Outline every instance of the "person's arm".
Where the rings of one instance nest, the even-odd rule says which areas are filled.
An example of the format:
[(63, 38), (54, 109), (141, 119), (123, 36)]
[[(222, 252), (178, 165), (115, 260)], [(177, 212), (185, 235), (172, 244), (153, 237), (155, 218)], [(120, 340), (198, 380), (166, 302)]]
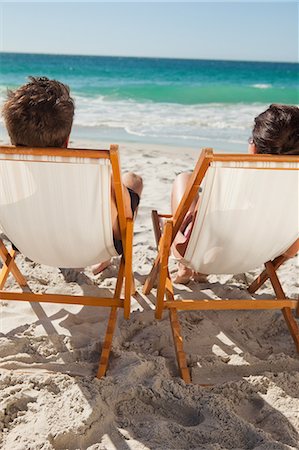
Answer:
[[(113, 182), (111, 185), (111, 201), (112, 221), (112, 225), (114, 237), (117, 239), (121, 239), (118, 218), (118, 213), (116, 203), (116, 199), (114, 187)], [(126, 218), (132, 218), (131, 200), (130, 195), (127, 188), (122, 184), (122, 190), (123, 198), (125, 213)]]

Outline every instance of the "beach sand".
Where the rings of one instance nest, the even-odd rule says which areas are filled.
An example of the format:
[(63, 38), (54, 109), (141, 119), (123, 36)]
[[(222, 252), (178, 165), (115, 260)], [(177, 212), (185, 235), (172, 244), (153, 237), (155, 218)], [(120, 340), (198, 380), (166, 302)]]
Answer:
[[(0, 320), (0, 367), (1, 371), (0, 448), (4, 450), (71, 449), (108, 450), (177, 449), (243, 449), (274, 450), (299, 448), (299, 357), (280, 311), (253, 311), (181, 312), (180, 316), (187, 357), (194, 384), (187, 385), (179, 378), (168, 316), (159, 321), (154, 318), (154, 295), (143, 296), (142, 287), (156, 253), (150, 215), (152, 208), (170, 213), (170, 196), (172, 181), (179, 172), (192, 169), (199, 153), (193, 149), (179, 149), (125, 143), (120, 147), (123, 172), (131, 169), (144, 177), (144, 190), (135, 227), (133, 266), (138, 290), (132, 301), (132, 313), (129, 321), (124, 320), (120, 310), (107, 376), (99, 380), (95, 378), (109, 310), (104, 308), (2, 301)], [(18, 254), (17, 263), (35, 291), (94, 295), (111, 290), (115, 286), (118, 258), (114, 258), (113, 263), (104, 273), (94, 276), (89, 267), (82, 273), (73, 272), (73, 281), (67, 283), (58, 269), (37, 265)], [(209, 276), (209, 282), (202, 284), (192, 282), (186, 286), (175, 285), (176, 297), (250, 298), (245, 286), (259, 273), (258, 269), (249, 273), (232, 276)], [(298, 259), (294, 258), (279, 269), (279, 275), (287, 296), (294, 298), (298, 293)], [(271, 297), (274, 291), (267, 282), (256, 294)], [(11, 276), (7, 283), (8, 290), (16, 287)], [(171, 258), (170, 270), (173, 275), (176, 265)], [(86, 147), (86, 142), (75, 142), (73, 146)], [(215, 385), (203, 388), (200, 383)]]

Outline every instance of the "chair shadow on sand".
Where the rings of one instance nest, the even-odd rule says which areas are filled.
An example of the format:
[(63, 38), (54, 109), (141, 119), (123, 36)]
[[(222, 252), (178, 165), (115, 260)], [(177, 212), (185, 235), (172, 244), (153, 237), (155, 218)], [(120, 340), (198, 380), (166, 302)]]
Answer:
[[(89, 402), (90, 406), (94, 409), (94, 403), (86, 384), (83, 378), (95, 376), (102, 348), (103, 332), (95, 332), (93, 336), (89, 335), (85, 342), (86, 351), (82, 351), (79, 344), (82, 343), (82, 332), (78, 333), (77, 327), (85, 323), (90, 331), (90, 324), (98, 324), (104, 322), (102, 329), (105, 329), (109, 314), (109, 311), (105, 308), (86, 306), (81, 307), (77, 313), (71, 313), (63, 304), (61, 309), (52, 315), (47, 314), (43, 304), (36, 302), (28, 302), (37, 318), (33, 323), (36, 327), (40, 325), (43, 327), (49, 340), (55, 350), (55, 360), (61, 360), (61, 362), (48, 362), (46, 358), (40, 354), (35, 355), (39, 361), (35, 368), (29, 370), (28, 364), (18, 363), (17, 373), (34, 373), (34, 369), (45, 370), (49, 375), (57, 373), (64, 373), (76, 378), (76, 383), (85, 399)], [(78, 275), (80, 282), (80, 286), (83, 295), (113, 296), (112, 290), (98, 286), (87, 276), (83, 272)], [(117, 428), (114, 429), (109, 426), (107, 429), (107, 438), (117, 449), (129, 450), (130, 447), (126, 444), (126, 440), (122, 438)], [(52, 444), (59, 445), (64, 443), (67, 436), (71, 442), (80, 442), (80, 438), (77, 432), (64, 432), (61, 437), (57, 436), (53, 437)], [(26, 334), (31, 326), (31, 324), (26, 324), (10, 330), (5, 336), (12, 341), (19, 339), (17, 335), (21, 333)], [(61, 335), (56, 329), (52, 322), (60, 319), (59, 325), (69, 331), (70, 335), (70, 345), (73, 349), (72, 352), (64, 342), (65, 336)], [(98, 413), (92, 412), (88, 419), (92, 424), (99, 420)], [(80, 448), (84, 449), (100, 441), (97, 439), (82, 444)], [(79, 359), (83, 367), (83, 370), (75, 370)], [(86, 365), (92, 360), (90, 373), (86, 373)], [(75, 368), (69, 371), (69, 367), (75, 360)], [(3, 368), (11, 368), (9, 362), (8, 365), (2, 364)], [(91, 382), (96, 382), (96, 377)]]
[[(79, 329), (85, 322), (90, 329), (90, 324), (98, 324), (102, 320), (106, 320), (108, 313), (101, 308), (84, 306), (76, 313), (72, 313), (64, 307), (49, 317), (40, 303), (30, 303), (38, 319), (34, 324), (43, 326), (48, 337), (57, 351), (57, 359), (62, 359), (61, 363), (51, 365), (51, 370), (67, 373), (69, 365), (78, 354), (83, 364), (87, 364), (91, 356), (93, 371), (95, 371), (100, 352), (99, 343), (100, 333), (96, 336), (91, 334), (86, 339), (86, 347), (96, 339), (96, 343), (91, 351), (90, 346), (85, 355), (78, 345), (82, 340), (82, 333)], [(244, 373), (240, 373), (237, 380), (230, 380), (229, 383), (235, 383), (242, 382), (243, 390), (248, 393), (238, 404), (234, 404), (234, 410), (236, 415), (260, 430), (268, 433), (275, 439), (280, 439), (283, 444), (295, 446), (299, 438), (298, 433), (287, 417), (268, 404), (266, 400), (257, 391), (261, 393), (265, 390), (265, 381), (253, 381), (242, 378), (251, 375), (258, 375), (262, 370), (254, 369), (248, 364)], [(126, 450), (130, 448), (123, 433), (128, 432), (131, 438), (148, 445), (136, 430), (136, 424), (149, 420), (166, 421), (175, 423), (189, 430), (190, 424), (177, 415), (175, 401), (168, 411), (164, 410), (160, 404), (153, 402), (154, 414), (154, 419), (146, 414), (149, 407), (148, 400), (140, 396), (134, 389), (133, 398), (145, 403), (145, 412), (143, 418), (133, 415), (130, 422), (126, 425), (122, 423), (118, 412), (119, 402), (114, 398), (111, 405), (115, 414), (115, 421), (105, 429), (105, 438), (116, 448), (120, 450)], [(240, 348), (242, 352), (247, 353), (241, 334), (239, 340), (237, 335), (219, 324), (209, 337), (206, 344), (213, 356), (213, 346), (217, 346), (229, 356), (237, 354), (235, 348)], [(77, 432), (69, 431), (62, 436), (56, 435), (52, 443), (59, 447), (67, 439), (74, 443), (80, 444), (82, 449), (99, 442), (99, 435), (95, 435), (87, 441), (83, 442)], [(85, 295), (113, 294), (106, 288), (93, 283), (91, 279), (84, 274), (80, 274), (80, 287)], [(189, 319), (184, 318), (188, 313), (181, 313), (183, 335), (190, 326), (200, 328), (205, 316), (215, 316), (214, 312), (206, 312), (194, 311)], [(90, 391), (83, 378), (76, 377), (76, 383), (85, 399), (89, 402), (92, 410), (88, 420), (91, 424), (99, 419), (94, 401), (91, 397)], [(153, 309), (155, 297), (152, 293), (146, 296), (138, 292), (133, 296), (139, 304), (141, 311), (149, 311)], [(72, 353), (63, 340), (57, 340), (58, 333), (52, 322), (60, 319), (59, 325), (70, 332), (70, 346), (76, 350)], [(207, 290), (211, 298), (222, 290), (224, 286), (217, 282), (199, 286), (202, 297), (207, 297)], [(267, 378), (283, 391), (285, 395), (296, 396), (294, 390), (287, 391), (285, 384), (281, 384), (274, 367), (274, 372), (267, 373)], [(196, 423), (196, 417), (192, 416), (192, 428), (194, 432), (198, 429), (199, 434), (205, 425), (205, 414)], [(219, 395), (222, 391), (221, 384), (202, 390), (201, 395), (208, 396), (212, 394)], [(13, 337), (18, 333), (26, 331), (28, 325), (10, 331), (9, 337)], [(244, 314), (248, 316), (255, 315), (255, 311), (245, 312), (234, 312), (235, 316)], [(173, 377), (175, 370), (175, 357), (173, 351), (173, 364), (169, 365)], [(175, 294), (182, 294), (185, 288), (175, 287)], [(143, 281), (143, 277), (135, 272), (136, 281)], [(254, 354), (255, 348), (250, 347), (250, 351), (256, 357), (260, 356), (258, 352)], [(224, 311), (217, 314), (229, 315), (231, 312)], [(292, 347), (291, 338), (287, 337), (290, 347)], [(117, 360), (111, 359), (112, 364), (117, 365)], [(119, 420), (121, 424), (122, 434), (119, 430)], [(198, 292), (192, 294), (198, 298)], [(260, 382), (259, 390), (255, 387)], [(126, 351), (126, 347), (122, 347), (122, 351)], [(195, 360), (189, 362), (196, 365)], [(220, 422), (213, 425), (221, 426)], [(223, 333), (228, 339), (223, 339)], [(44, 368), (42, 363), (38, 368)], [(279, 431), (276, 430), (279, 422)], [(92, 383), (97, 383), (96, 378)], [(75, 371), (70, 375), (76, 375)], [(285, 334), (287, 336), (287, 328)]]
[[(200, 348), (204, 347), (212, 356), (221, 360), (223, 364), (220, 377), (216, 382), (227, 381), (235, 378), (239, 379), (244, 376), (257, 375), (265, 370), (270, 371), (265, 366), (269, 357), (280, 353), (284, 340), (283, 351), (289, 357), (296, 358), (288, 362), (291, 370), (299, 370), (299, 364), (295, 346), (282, 315), (280, 311), (249, 310), (245, 311), (224, 310), (220, 311), (196, 311), (181, 311), (183, 339), (187, 350), (192, 350), (192, 344), (196, 341), (202, 344)], [(225, 298), (226, 289), (230, 298), (242, 299), (274, 299), (272, 294), (250, 294), (246, 291), (247, 283), (244, 273), (229, 282), (222, 285), (219, 281), (199, 284), (192, 281), (188, 286), (174, 285), (174, 294), (176, 298), (185, 297), (188, 290), (188, 299), (210, 299)], [(271, 371), (275, 372), (285, 369), (285, 362), (280, 363), (273, 360), (271, 364)], [(228, 364), (232, 356), (240, 360), (238, 366), (239, 372), (234, 374), (236, 366)], [(155, 294), (142, 294), (143, 298), (147, 298), (149, 304), (155, 305)], [(193, 340), (185, 334), (189, 328), (196, 334)], [(259, 333), (263, 336), (262, 342), (257, 338), (256, 324), (260, 325)], [(201, 369), (202, 373), (199, 383), (208, 384), (205, 380), (205, 371)], [(196, 359), (189, 357), (189, 365), (196, 367)], [(145, 281), (143, 276), (135, 273), (135, 277), (141, 282)], [(205, 329), (202, 325), (205, 318), (211, 322)], [(253, 361), (245, 361), (249, 352)], [(164, 313), (163, 320), (168, 315)], [(244, 365), (239, 364), (243, 359)], [(169, 325), (169, 334), (171, 334), (171, 329)], [(174, 374), (178, 374), (176, 367)], [(215, 324), (215, 329), (210, 328)]]
[[(103, 326), (105, 327), (110, 312), (103, 308), (88, 306), (84, 306), (76, 313), (72, 313), (67, 309), (67, 305), (60, 305), (61, 307), (55, 314), (48, 315), (42, 303), (36, 302), (28, 302), (37, 318), (33, 323), (35, 327), (42, 326), (56, 351), (56, 361), (61, 360), (61, 362), (49, 362), (40, 355), (41, 361), (37, 367), (52, 371), (58, 371), (75, 375), (83, 375), (86, 370), (84, 367), (76, 369), (70, 370), (68, 366), (75, 359), (82, 359), (83, 354), (80, 348), (80, 340), (73, 331), (79, 325), (83, 323), (87, 319), (89, 323), (100, 323), (104, 322)], [(81, 272), (80, 279), (82, 294), (98, 296), (104, 295), (112, 297), (113, 293), (108, 288), (101, 288), (95, 284), (89, 284), (93, 281)], [(91, 368), (91, 373), (86, 375), (94, 375), (99, 358), (101, 350), (99, 342), (104, 339), (104, 332), (99, 330), (93, 337), (96, 343), (93, 344), (92, 355), (86, 353), (86, 361), (90, 360), (90, 355), (95, 367)], [(71, 355), (71, 351), (66, 345), (63, 338), (57, 339), (60, 335), (53, 324), (53, 321), (59, 321), (59, 326), (69, 330), (70, 336), (70, 344), (73, 348), (74, 356)], [(9, 337), (15, 336), (21, 332), (23, 333), (30, 328), (31, 324), (27, 324), (16, 328), (7, 333)], [(81, 337), (86, 344), (86, 338), (81, 333)], [(80, 357), (75, 355), (80, 352)], [(87, 329), (86, 335), (90, 334)], [(50, 286), (50, 291), (54, 288)], [(27, 288), (24, 288), (25, 293)], [(77, 305), (78, 309), (81, 306)]]
[[(281, 313), (269, 311), (227, 311), (209, 312), (191, 311), (191, 321), (182, 319), (182, 326), (183, 330), (190, 326), (199, 328), (199, 341), (201, 332), (200, 328), (205, 314), (210, 317), (212, 322), (216, 318), (216, 328), (208, 338), (206, 345), (210, 347), (211, 356), (217, 345), (221, 354), (214, 357), (221, 360), (224, 353), (230, 357), (243, 355), (245, 364), (238, 367), (238, 374), (234, 376), (234, 366), (229, 366), (227, 362), (221, 364), (222, 378), (218, 379), (219, 384), (206, 389), (205, 395), (221, 393), (223, 384), (242, 383), (242, 389), (247, 393), (234, 408), (235, 414), (258, 429), (270, 434), (272, 438), (276, 439), (286, 445), (295, 445), (299, 438), (299, 433), (285, 415), (270, 405), (264, 397), (267, 390), (267, 384), (273, 383), (281, 392), (282, 396), (298, 397), (295, 386), (289, 385), (285, 379), (278, 374), (285, 371), (284, 361), (271, 364), (271, 370), (266, 360), (275, 350), (275, 343), (272, 338), (273, 347), (268, 345), (266, 339), (256, 345), (250, 343), (256, 338), (254, 331), (250, 331), (250, 325), (247, 318), (251, 318), (253, 325), (259, 322), (255, 316), (261, 317), (266, 325), (266, 332), (279, 325), (279, 331), (275, 341), (286, 340), (285, 350), (289, 358), (295, 355), (295, 348)], [(169, 411), (153, 402), (154, 410), (158, 420), (180, 421), (183, 427), (198, 427), (198, 432), (204, 425), (205, 417), (200, 415), (199, 420), (186, 409), (186, 417), (178, 415), (175, 401)], [(144, 295), (138, 290), (133, 297), (139, 304), (141, 312), (136, 313), (141, 316), (143, 311), (148, 312), (153, 310), (155, 299), (154, 294)], [(202, 298), (214, 298), (223, 293), (223, 285), (218, 282), (215, 282), (199, 286)], [(126, 449), (126, 445), (116, 427), (109, 437), (117, 448)], [(131, 437), (142, 442), (140, 434), (136, 434), (129, 424), (124, 427)], [(244, 317), (244, 327), (240, 324), (241, 330), (231, 329), (233, 314), (235, 323)], [(292, 371), (299, 371), (299, 361), (289, 361), (288, 369)], [(235, 294), (237, 298), (247, 298), (251, 295), (240, 288)], [(173, 364), (169, 364), (170, 374), (177, 375), (175, 367), (175, 356), (173, 351)], [(256, 381), (252, 381), (251, 376), (262, 376), (266, 372), (267, 382), (264, 377)], [(135, 279), (142, 284), (143, 276), (135, 272)], [(183, 294), (181, 287), (175, 287), (175, 294)], [(271, 294), (260, 296), (255, 293), (254, 297), (273, 298)], [(121, 325), (126, 329), (130, 326), (130, 322), (125, 322)], [(112, 360), (115, 372), (117, 365), (117, 360)], [(190, 312), (181, 312), (182, 316), (190, 316)], [(253, 355), (253, 361), (247, 359), (248, 354)], [(79, 314), (84, 319), (84, 307)], [(221, 321), (221, 315), (226, 316), (226, 320)], [(193, 292), (194, 297), (198, 298), (198, 292)], [(192, 346), (192, 342), (188, 341), (187, 346)], [(191, 367), (195, 362), (190, 358)], [(190, 424), (187, 419), (191, 414)], [(121, 345), (123, 352), (127, 349)], [(145, 402), (145, 410), (149, 404)], [(267, 348), (262, 348), (265, 342)], [(205, 374), (201, 376), (203, 382)], [(281, 424), (278, 430), (277, 423)], [(136, 415), (135, 420), (140, 420)], [(145, 401), (141, 397), (139, 401)], [(245, 329), (245, 340), (243, 333)]]
[[(298, 430), (293, 426), (286, 416), (271, 406), (263, 396), (267, 390), (267, 384), (273, 383), (280, 390), (283, 398), (288, 396), (299, 399), (295, 378), (293, 384), (286, 379), (282, 372), (288, 371), (287, 378), (299, 370), (299, 363), (295, 347), (281, 312), (275, 311), (252, 310), (248, 311), (225, 311), (180, 311), (180, 318), (185, 350), (188, 355), (187, 360), (193, 376), (192, 381), (206, 387), (208, 392), (221, 393), (222, 387), (226, 384), (242, 383), (243, 388), (252, 394), (244, 397), (236, 409), (239, 415), (257, 427), (264, 430), (287, 445), (296, 445), (299, 438)], [(273, 299), (274, 295), (268, 294), (250, 294), (245, 290), (246, 284), (241, 283), (237, 289), (234, 281), (234, 294), (229, 284), (221, 285), (218, 281), (205, 284), (192, 283), (187, 286), (174, 285), (174, 297), (186, 297), (186, 290), (190, 299), (212, 299), (223, 298), (224, 289), (229, 289), (229, 298), (237, 297), (241, 301), (249, 298), (262, 299)], [(169, 368), (176, 376), (180, 375), (174, 363), (169, 363)], [(168, 323), (167, 313), (163, 313), (162, 322)], [(193, 354), (195, 341), (199, 350), (198, 354)], [(286, 353), (286, 357), (280, 358), (280, 352)], [(261, 376), (261, 380), (251, 379), (257, 376)], [(175, 361), (175, 350), (171, 358)], [(255, 392), (258, 385), (260, 394)], [(169, 336), (172, 330), (169, 325)], [(259, 334), (264, 338), (259, 340)], [(282, 424), (278, 430), (278, 423)]]

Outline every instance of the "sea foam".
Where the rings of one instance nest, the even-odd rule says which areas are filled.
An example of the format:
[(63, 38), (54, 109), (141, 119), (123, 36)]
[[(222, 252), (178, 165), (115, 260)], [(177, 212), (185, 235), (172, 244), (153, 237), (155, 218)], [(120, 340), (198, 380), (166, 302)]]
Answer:
[(216, 104), (184, 105), (168, 103), (140, 102), (129, 100), (109, 100), (103, 96), (91, 98), (76, 96), (76, 112), (74, 125), (78, 127), (95, 128), (100, 134), (105, 130), (112, 135), (114, 131), (121, 134), (122, 139), (129, 140), (133, 137), (138, 137), (159, 143), (164, 143), (168, 139), (170, 143), (194, 144), (206, 137), (217, 139), (246, 143), (253, 123), (254, 117), (266, 109), (267, 105), (255, 104), (236, 104), (232, 105), (226, 104)]

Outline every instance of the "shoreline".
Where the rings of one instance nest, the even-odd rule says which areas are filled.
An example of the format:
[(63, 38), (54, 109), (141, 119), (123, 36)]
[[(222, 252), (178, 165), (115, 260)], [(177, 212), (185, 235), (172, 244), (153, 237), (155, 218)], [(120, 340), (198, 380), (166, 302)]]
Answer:
[[(118, 144), (120, 151), (126, 152), (131, 150), (136, 151), (154, 151), (152, 152), (168, 155), (192, 155), (196, 153), (199, 154), (202, 148), (213, 148), (215, 152), (222, 153), (246, 153), (247, 149), (247, 143), (244, 141), (244, 145), (238, 144), (233, 145), (228, 142), (222, 141), (219, 143), (208, 140), (203, 140), (202, 146), (199, 142), (198, 145), (187, 145), (185, 142), (183, 145), (167, 143), (157, 143), (145, 140), (127, 140), (114, 138), (109, 141), (106, 137), (102, 140), (101, 136), (88, 137), (75, 132), (71, 132), (68, 148), (71, 148), (108, 149), (111, 144)], [(11, 145), (7, 133), (2, 124), (0, 124), (0, 145)]]

